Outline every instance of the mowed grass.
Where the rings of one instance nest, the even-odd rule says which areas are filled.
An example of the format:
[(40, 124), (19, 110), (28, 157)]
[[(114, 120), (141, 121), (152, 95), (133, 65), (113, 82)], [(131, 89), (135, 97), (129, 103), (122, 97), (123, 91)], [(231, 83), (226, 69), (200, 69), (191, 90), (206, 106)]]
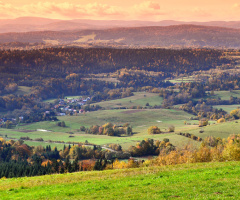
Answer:
[[(78, 99), (84, 97), (82, 96), (78, 96), (80, 95), (76, 96), (68, 96), (64, 97), (64, 100)], [(53, 103), (57, 100), (59, 99), (57, 98), (53, 98), (45, 100), (42, 102), (49, 103)]]
[(84, 114), (80, 114), (79, 116), (60, 116), (57, 118), (61, 121), (65, 121), (67, 127), (63, 128), (56, 125), (56, 122), (48, 122), (50, 121), (27, 124), (23, 126), (19, 126), (19, 129), (35, 130), (40, 129), (44, 129), (53, 131), (58, 132), (64, 132), (77, 130), (80, 126), (84, 126), (89, 127), (93, 125), (102, 125), (106, 123), (110, 122), (117, 125), (122, 125), (125, 123), (129, 123), (133, 128), (135, 132), (143, 133), (150, 126), (159, 126), (164, 131), (170, 125), (175, 125), (175, 127), (183, 127), (184, 120), (189, 120), (193, 115), (187, 113), (183, 111), (179, 111), (170, 109), (129, 109), (123, 110), (117, 109), (119, 110), (101, 110), (92, 112), (88, 112)]
[[(239, 127), (240, 129), (240, 120), (233, 121), (217, 124), (212, 124), (212, 125), (201, 128), (200, 127), (187, 131), (188, 132), (200, 137), (204, 138), (209, 136), (213, 136), (222, 138), (226, 138), (232, 134), (240, 134)], [(205, 131), (202, 133), (198, 132), (201, 130)]]
[(154, 167), (130, 169), (115, 170), (84, 172), (79, 172), (70, 174), (38, 176), (40, 177), (0, 179), (0, 195), (2, 200), (9, 199), (137, 199), (187, 199), (240, 199), (240, 181), (239, 177), (240, 171), (240, 162), (225, 162), (219, 163), (215, 163), (207, 163), (189, 164), (161, 167)]
[(23, 86), (18, 86), (18, 90), (13, 94), (19, 95), (23, 95), (31, 93), (31, 87)]
[[(87, 139), (89, 143), (101, 145), (113, 143), (117, 143), (122, 145), (126, 150), (130, 145), (134, 145), (138, 142), (146, 138), (158, 139), (161, 140), (167, 137), (175, 145), (179, 145), (188, 142), (188, 139), (174, 134), (175, 133), (168, 133), (168, 127), (173, 124), (176, 128), (176, 131), (186, 131), (197, 126), (195, 125), (184, 125), (184, 121), (199, 123), (196, 121), (190, 121), (189, 118), (193, 116), (183, 111), (179, 111), (168, 109), (139, 109), (141, 110), (132, 109), (123, 110), (102, 110), (86, 113), (79, 116), (64, 116), (58, 117), (60, 121), (65, 121), (67, 127), (63, 128), (56, 125), (56, 122), (51, 122), (47, 121), (29, 124), (23, 126), (19, 126), (18, 129), (10, 130), (8, 129), (2, 130), (2, 135), (7, 134), (9, 137), (18, 138), (22, 136), (28, 136), (33, 139), (42, 137), (45, 141), (47, 140), (71, 142), (85, 142)], [(104, 135), (95, 135), (87, 134), (79, 131), (80, 126), (89, 127), (93, 125), (102, 125), (111, 121), (113, 124), (122, 125), (125, 123), (129, 123), (133, 127), (134, 135), (127, 137), (112, 137)], [(157, 135), (149, 135), (147, 130), (151, 126), (158, 126), (164, 134)], [(47, 132), (35, 131), (38, 129), (52, 130), (52, 132)], [(68, 132), (73, 132), (72, 138)], [(25, 131), (23, 130), (28, 130), (32, 132)]]
[[(18, 86), (17, 92), (16, 90), (13, 94), (17, 95), (21, 95), (30, 94), (31, 92), (31, 87), (23, 86)], [(9, 95), (8, 93), (7, 95), (3, 95), (5, 96)]]
[(220, 108), (227, 112), (228, 113), (230, 113), (232, 110), (240, 108), (240, 105), (238, 104), (234, 104), (236, 105), (222, 105), (212, 106), (215, 108), (220, 109)]
[(183, 83), (187, 82), (185, 83), (190, 82), (194, 82), (195, 81), (195, 77), (191, 76), (187, 77), (178, 78), (170, 80), (169, 79), (170, 82), (175, 83), (180, 83), (185, 82)]
[(240, 90), (234, 90), (230, 91), (214, 91), (214, 95), (209, 96), (212, 98), (218, 99), (216, 98), (221, 98), (223, 100), (229, 100), (231, 96), (240, 98)]
[(107, 101), (102, 102), (93, 104), (94, 105), (99, 105), (102, 107), (106, 109), (110, 109), (124, 107), (129, 108), (133, 106), (138, 106), (145, 107), (148, 102), (150, 106), (154, 106), (156, 105), (160, 106), (162, 104), (163, 100), (163, 98), (161, 97), (159, 97), (159, 95), (154, 93), (140, 92), (135, 92), (133, 96), (120, 99)]

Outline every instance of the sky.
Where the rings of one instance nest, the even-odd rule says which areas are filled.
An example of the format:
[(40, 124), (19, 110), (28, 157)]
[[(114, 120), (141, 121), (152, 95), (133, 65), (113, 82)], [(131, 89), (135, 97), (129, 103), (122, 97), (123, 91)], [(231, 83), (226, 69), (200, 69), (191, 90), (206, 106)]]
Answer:
[(240, 0), (157, 0), (153, 1), (143, 0), (0, 0), (0, 19), (10, 19), (29, 16), (34, 17), (43, 17), (47, 18), (68, 20), (73, 19), (84, 19), (107, 20), (138, 20), (155, 21), (168, 20), (191, 21), (236, 21), (240, 20)]

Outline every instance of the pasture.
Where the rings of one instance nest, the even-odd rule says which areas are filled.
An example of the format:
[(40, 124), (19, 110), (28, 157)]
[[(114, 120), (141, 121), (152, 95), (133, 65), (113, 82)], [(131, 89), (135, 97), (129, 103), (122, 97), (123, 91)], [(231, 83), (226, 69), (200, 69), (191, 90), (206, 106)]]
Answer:
[(233, 90), (229, 91), (214, 91), (214, 95), (209, 96), (212, 98), (217, 98), (215, 99), (220, 98), (223, 100), (229, 100), (231, 96), (240, 98), (240, 90)]
[(0, 193), (1, 199), (59, 199), (120, 199), (146, 199), (232, 199), (240, 199), (240, 184), (239, 180), (240, 166), (239, 162), (214, 162), (212, 163), (201, 163), (177, 165), (173, 166), (155, 167), (146, 167), (116, 170), (97, 171), (50, 175), (31, 177), (5, 179), (3, 177), (0, 181)]
[(159, 106), (162, 104), (163, 100), (163, 98), (158, 96), (158, 94), (145, 92), (136, 92), (135, 91), (134, 96), (132, 96), (120, 99), (115, 100), (105, 101), (98, 103), (92, 104), (94, 105), (98, 105), (106, 109), (117, 109), (122, 107), (129, 108), (134, 106), (138, 107), (137, 106), (145, 107), (148, 102), (150, 106), (155, 106), (155, 105)]
[[(177, 146), (182, 146), (187, 143), (188, 143), (189, 139), (178, 136), (173, 133), (169, 133), (167, 129), (171, 125), (175, 126), (175, 131), (186, 131), (197, 126), (198, 125), (184, 125), (184, 120), (192, 124), (199, 122), (188, 119), (193, 116), (183, 111), (167, 109), (119, 109), (117, 110), (101, 110), (93, 112), (88, 112), (79, 116), (58, 116), (59, 121), (64, 121), (67, 127), (60, 127), (56, 125), (56, 122), (44, 121), (36, 123), (21, 125), (14, 129), (0, 129), (0, 134), (10, 137), (20, 139), (18, 138), (27, 136), (32, 139), (41, 138), (45, 141), (52, 140), (52, 141), (77, 142), (85, 142), (86, 140), (91, 143), (102, 145), (113, 143), (117, 143), (122, 145), (125, 150), (131, 145), (136, 145), (136, 143), (146, 138), (151, 138), (157, 140), (161, 140), (164, 138), (169, 138), (172, 143)], [(121, 125), (128, 123), (132, 126), (134, 134), (128, 137), (112, 137), (104, 135), (96, 135), (86, 134), (79, 130), (80, 126), (89, 127), (93, 125), (102, 125), (109, 122), (117, 125)], [(151, 126), (158, 126), (163, 133), (156, 135), (148, 135), (147, 129)], [(52, 132), (47, 132), (37, 131), (37, 129), (44, 129)], [(69, 132), (75, 133), (70, 135)], [(34, 145), (34, 142), (30, 143)]]
[(227, 112), (228, 113), (230, 113), (232, 110), (240, 108), (240, 105), (238, 104), (234, 105), (222, 105), (212, 106), (215, 108), (220, 109), (220, 108)]
[[(171, 125), (175, 125), (175, 132), (187, 132), (203, 138), (210, 136), (225, 138), (232, 134), (239, 134), (239, 124), (234, 121), (218, 124), (214, 124), (214, 122), (209, 122), (212, 124), (202, 128), (198, 127), (198, 120), (188, 120), (192, 115), (182, 111), (167, 109), (131, 109), (123, 110), (117, 109), (119, 110), (102, 110), (81, 114), (81, 116), (64, 116), (58, 117), (60, 121), (65, 121), (67, 127), (60, 127), (56, 125), (56, 122), (51, 122), (47, 121), (29, 124), (24, 125), (12, 130), (6, 129), (1, 129), (0, 133), (4, 136), (6, 133), (8, 137), (17, 138), (29, 136), (32, 139), (40, 138), (44, 139), (43, 145), (47, 145), (49, 140), (55, 141), (74, 142), (85, 142), (86, 140), (90, 143), (101, 145), (105, 145), (115, 143), (122, 145), (123, 149), (127, 149), (132, 145), (136, 145), (136, 143), (147, 138), (151, 138), (155, 140), (162, 140), (165, 138), (169, 138), (172, 144), (180, 148), (187, 144), (191, 144), (197, 147), (200, 143), (174, 133), (169, 133), (167, 129)], [(122, 125), (129, 122), (133, 129), (134, 134), (131, 136), (114, 137), (103, 135), (98, 135), (86, 134), (79, 130), (80, 126), (89, 127), (93, 125), (102, 125), (108, 122), (118, 125)], [(162, 134), (153, 135), (149, 135), (147, 129), (151, 126), (158, 126), (162, 132)], [(28, 141), (28, 143), (32, 145), (42, 143), (39, 142)], [(42, 129), (49, 130), (52, 132), (45, 132), (37, 131), (37, 129)], [(183, 125), (185, 120), (189, 125)], [(199, 130), (204, 130), (204, 132), (200, 134)], [(69, 132), (75, 133), (70, 135)], [(54, 143), (52, 146), (56, 146)]]
[[(202, 138), (204, 138), (208, 136), (213, 136), (223, 138), (227, 138), (229, 135), (234, 134), (239, 134), (240, 120), (234, 120), (236, 121), (231, 121), (223, 123), (216, 124), (212, 124), (212, 125), (201, 128), (200, 127), (187, 131), (192, 134), (193, 134)], [(201, 130), (205, 131), (202, 133), (198, 132)]]

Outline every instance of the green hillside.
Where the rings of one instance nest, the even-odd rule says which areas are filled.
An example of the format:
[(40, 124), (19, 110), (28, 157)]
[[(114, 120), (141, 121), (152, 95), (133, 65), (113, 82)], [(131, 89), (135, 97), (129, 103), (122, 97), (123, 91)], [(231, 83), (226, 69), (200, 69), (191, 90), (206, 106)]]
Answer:
[(240, 183), (239, 179), (240, 169), (240, 162), (225, 162), (223, 163), (211, 163), (189, 164), (173, 166), (140, 168), (119, 170), (115, 170), (84, 172), (60, 175), (51, 175), (27, 178), (18, 178), (6, 179), (2, 178), (0, 181), (0, 195), (1, 199), (85, 199), (171, 199), (240, 199)]

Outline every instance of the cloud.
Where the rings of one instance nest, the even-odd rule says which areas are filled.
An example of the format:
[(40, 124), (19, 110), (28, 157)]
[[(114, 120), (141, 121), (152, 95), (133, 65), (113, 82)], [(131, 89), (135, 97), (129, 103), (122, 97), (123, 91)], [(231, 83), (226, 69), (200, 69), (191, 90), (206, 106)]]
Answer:
[(239, 9), (240, 8), (240, 4), (237, 3), (233, 5), (233, 8), (237, 9), (235, 8)]
[(134, 8), (132, 8), (133, 14), (136, 14), (138, 16), (157, 16), (166, 14), (162, 11), (159, 3), (151, 1), (147, 1), (143, 2), (132, 7)]
[(198, 17), (207, 18), (212, 16), (213, 15), (209, 12), (205, 10), (198, 8), (194, 8), (190, 14), (190, 15)]
[(152, 1), (147, 1), (125, 8), (119, 6), (115, 6), (94, 2), (96, 3), (91, 3), (83, 5), (84, 4), (75, 4), (68, 2), (62, 3), (50, 2), (41, 2), (28, 4), (16, 7), (10, 4), (4, 3), (0, 0), (0, 16), (2, 18), (11, 16), (11, 18), (14, 18), (22, 16), (27, 16), (44, 17), (66, 19), (80, 18), (99, 19), (134, 19), (151, 18), (155, 16), (159, 16), (164, 14), (162, 11), (159, 3)]
[(4, 4), (1, 0), (0, 2), (0, 13), (1, 13), (8, 16), (12, 14), (12, 17), (25, 16), (34, 16), (64, 18), (74, 18), (95, 17), (118, 16), (122, 15), (124, 12), (120, 7), (112, 6), (106, 4), (96, 3), (88, 4), (84, 5), (74, 4), (67, 2), (63, 3), (47, 2), (43, 2), (45, 3), (40, 2), (36, 4), (29, 4), (18, 7), (15, 7), (10, 4)]
[(39, 1), (38, 3), (34, 3), (37, 1), (32, 1), (33, 3), (26, 4), (18, 7), (12, 4), (8, 3), (3, 3), (7, 1), (0, 0), (0, 18), (14, 18), (23, 16), (44, 17), (48, 18), (65, 19), (78, 19), (82, 18), (93, 19), (120, 19), (129, 20), (133, 19), (140, 20), (168, 20), (166, 19), (191, 21), (196, 20), (200, 21), (219, 20), (227, 20), (231, 19), (233, 20), (240, 19), (239, 14), (240, 4), (233, 4), (228, 7), (224, 8), (212, 8), (204, 7), (196, 8), (183, 6), (183, 7), (176, 8), (176, 6), (168, 6), (162, 7), (159, 0), (139, 0), (133, 2), (141, 2), (137, 4), (132, 4), (127, 7), (121, 6), (115, 6), (108, 4), (103, 3), (99, 0), (94, 3), (85, 3), (87, 4), (78, 3), (76, 4), (71, 1), (67, 1), (63, 3), (60, 3), (55, 0), (44, 2)]

